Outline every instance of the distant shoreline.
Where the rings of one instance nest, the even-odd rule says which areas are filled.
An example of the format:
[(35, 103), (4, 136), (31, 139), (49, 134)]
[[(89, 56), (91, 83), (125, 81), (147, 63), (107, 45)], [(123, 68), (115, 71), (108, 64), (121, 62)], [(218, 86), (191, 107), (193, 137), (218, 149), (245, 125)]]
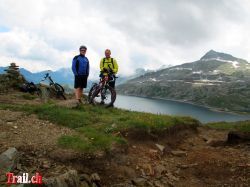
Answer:
[(229, 111), (224, 110), (220, 108), (212, 107), (207, 105), (203, 105), (195, 103), (188, 101), (172, 99), (163, 98), (159, 97), (153, 97), (141, 96), (130, 94), (122, 94), (118, 93), (119, 95), (128, 96), (132, 96), (142, 98), (152, 99), (156, 99), (168, 101), (173, 101), (183, 103), (190, 104), (196, 106), (202, 107), (208, 109), (212, 111), (218, 112), (222, 112), (230, 114), (239, 115), (250, 115), (250, 113), (243, 112)]

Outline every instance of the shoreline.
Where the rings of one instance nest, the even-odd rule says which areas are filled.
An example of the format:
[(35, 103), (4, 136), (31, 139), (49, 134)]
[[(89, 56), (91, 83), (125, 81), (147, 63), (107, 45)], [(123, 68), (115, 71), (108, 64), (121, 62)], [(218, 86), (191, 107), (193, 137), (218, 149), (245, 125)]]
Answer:
[(126, 96), (130, 96), (142, 98), (152, 99), (156, 99), (168, 101), (172, 101), (181, 103), (190, 104), (196, 106), (202, 107), (215, 112), (221, 112), (235, 115), (239, 115), (250, 116), (250, 113), (239, 112), (233, 111), (226, 111), (220, 108), (213, 107), (206, 105), (202, 105), (195, 103), (187, 101), (182, 100), (170, 99), (158, 97), (153, 97), (141, 96), (130, 94), (123, 94), (117, 93), (120, 95)]

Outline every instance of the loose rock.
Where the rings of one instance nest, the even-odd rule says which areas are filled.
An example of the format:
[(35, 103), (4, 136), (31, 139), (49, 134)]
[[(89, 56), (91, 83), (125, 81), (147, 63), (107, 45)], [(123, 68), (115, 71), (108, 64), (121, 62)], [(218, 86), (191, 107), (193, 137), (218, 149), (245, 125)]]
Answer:
[(156, 175), (159, 176), (160, 176), (166, 172), (166, 168), (162, 165), (157, 165), (155, 168)]
[(162, 152), (164, 152), (165, 146), (159, 144), (155, 144), (158, 149)]
[(187, 153), (184, 151), (171, 151), (171, 153), (172, 155), (180, 157), (187, 156)]
[(136, 178), (131, 181), (133, 185), (143, 187), (147, 186), (146, 185), (147, 180), (143, 178)]
[(50, 178), (48, 179), (44, 179), (44, 182), (47, 187), (79, 187), (80, 183), (80, 181), (76, 170), (69, 170), (68, 172), (57, 177)]
[(227, 142), (231, 144), (235, 143), (244, 142), (250, 141), (250, 132), (244, 132), (232, 131), (228, 133), (228, 137)]
[(153, 183), (155, 187), (165, 187), (162, 183), (158, 181), (154, 181), (154, 183)]
[(15, 167), (16, 169), (16, 166), (19, 160), (19, 154), (16, 148), (9, 148), (7, 151), (3, 152), (0, 156), (0, 171), (4, 173), (5, 173), (14, 169)]

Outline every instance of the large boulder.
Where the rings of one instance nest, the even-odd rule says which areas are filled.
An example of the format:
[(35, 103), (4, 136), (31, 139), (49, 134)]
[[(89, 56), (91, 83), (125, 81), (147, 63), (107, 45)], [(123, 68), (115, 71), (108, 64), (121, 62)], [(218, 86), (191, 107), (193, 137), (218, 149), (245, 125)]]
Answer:
[(10, 148), (4, 152), (0, 155), (0, 173), (5, 173), (11, 171), (16, 168), (16, 166), (19, 160), (19, 154), (16, 148)]
[(243, 142), (247, 142), (248, 140), (250, 143), (250, 132), (245, 132), (235, 131), (231, 131), (228, 133), (228, 137), (227, 142), (231, 144)]
[(46, 179), (44, 179), (44, 182), (47, 187), (79, 187), (80, 183), (80, 180), (78, 174), (76, 170), (69, 170), (69, 171), (59, 176)]

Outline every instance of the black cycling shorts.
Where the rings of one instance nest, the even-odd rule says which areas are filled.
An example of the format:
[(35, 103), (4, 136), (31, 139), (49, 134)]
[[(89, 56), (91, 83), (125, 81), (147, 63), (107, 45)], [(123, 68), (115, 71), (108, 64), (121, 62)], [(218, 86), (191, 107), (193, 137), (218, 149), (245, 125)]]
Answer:
[(74, 88), (86, 88), (87, 86), (87, 82), (88, 76), (86, 75), (76, 75), (75, 77)]

